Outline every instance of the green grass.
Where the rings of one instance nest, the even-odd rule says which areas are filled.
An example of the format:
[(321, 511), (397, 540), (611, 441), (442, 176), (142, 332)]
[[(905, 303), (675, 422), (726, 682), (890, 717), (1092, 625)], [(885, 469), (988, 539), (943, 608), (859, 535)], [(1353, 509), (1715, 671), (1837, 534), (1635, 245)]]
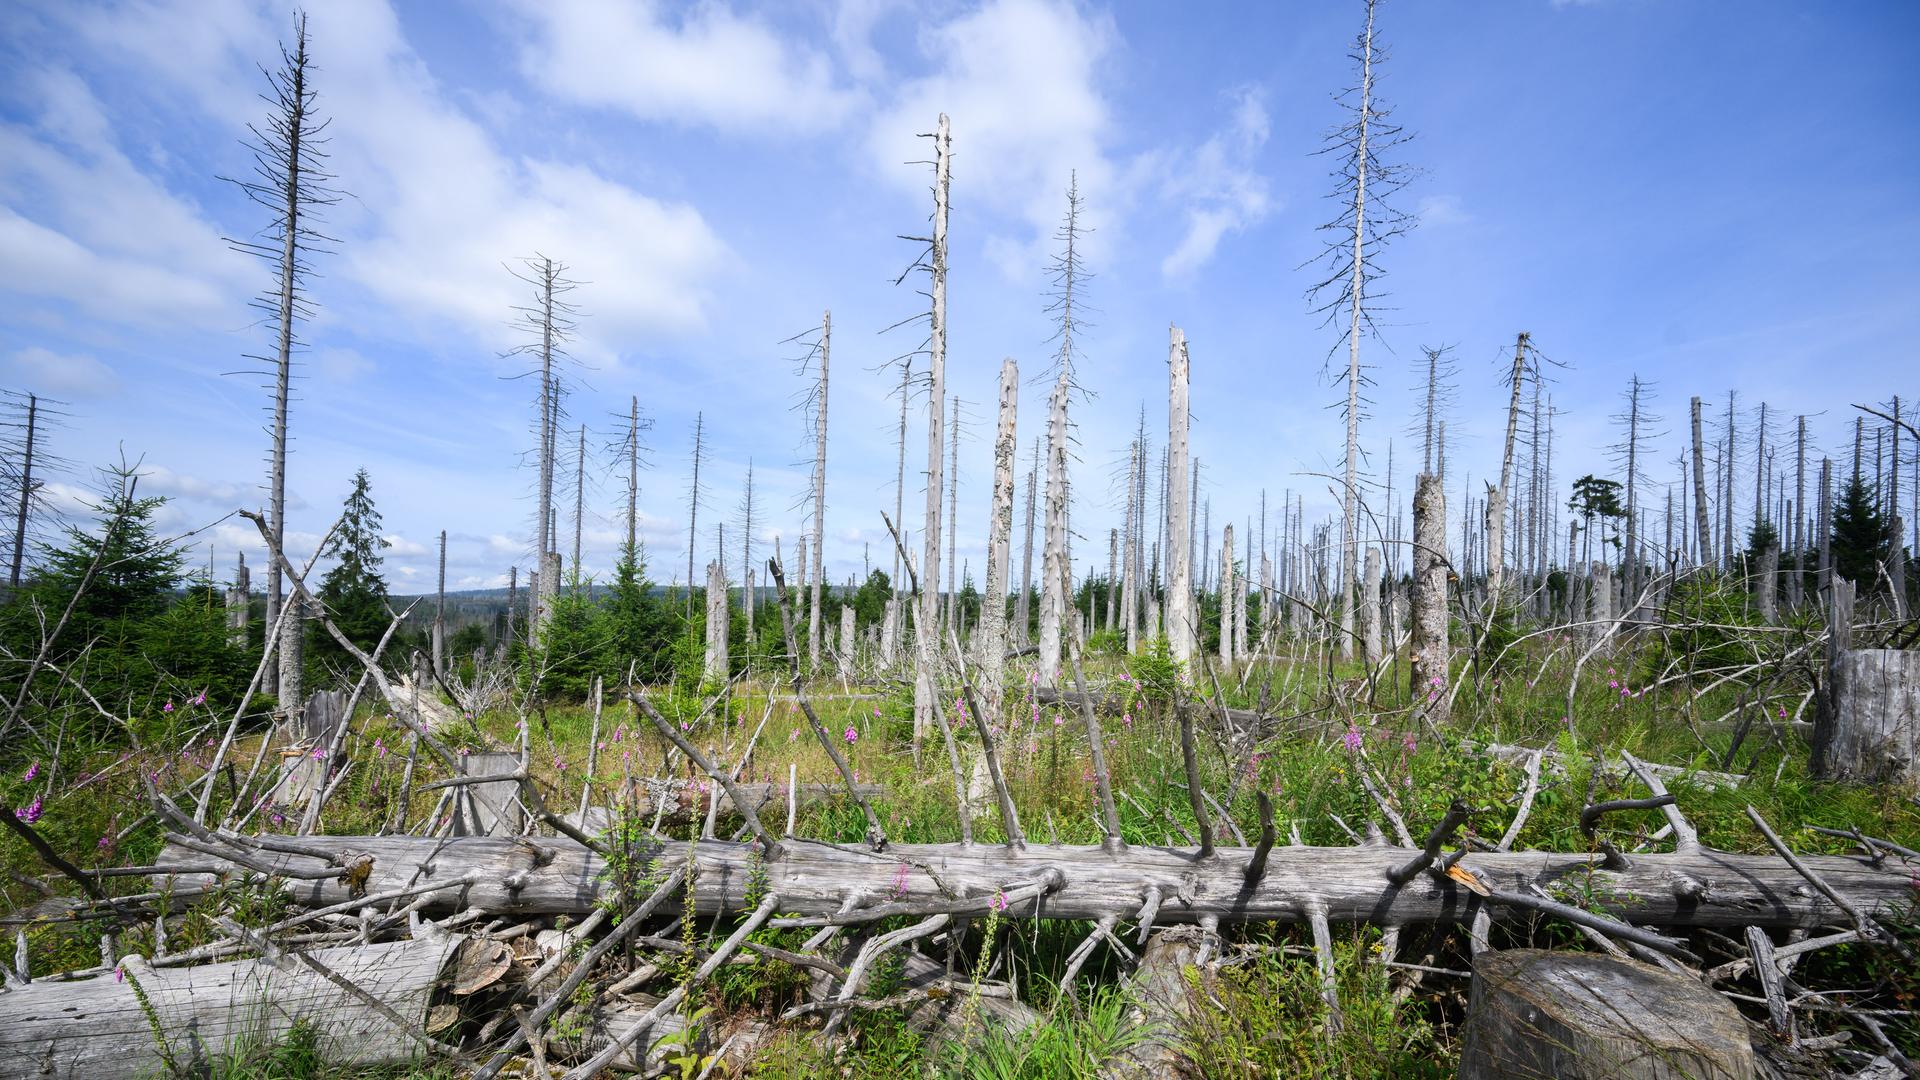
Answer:
[[(1489, 741), (1557, 749), (1565, 756), (1564, 775), (1547, 775), (1516, 847), (1589, 851), (1577, 818), (1586, 802), (1645, 794), (1636, 781), (1594, 777), (1594, 758), (1627, 750), (1654, 762), (1715, 770), (1726, 768), (1731, 725), (1710, 723), (1725, 714), (1799, 707), (1802, 673), (1786, 668), (1696, 694), (1705, 681), (1653, 682), (1675, 662), (1666, 644), (1627, 647), (1577, 668), (1578, 644), (1546, 635), (1521, 641), (1461, 693), (1451, 720), (1436, 730), (1418, 716), (1426, 694), (1407, 688), (1402, 666), (1370, 689), (1358, 668), (1309, 657), (1224, 680), (1226, 705), (1250, 709), (1265, 699), (1275, 728), (1256, 745), (1230, 748), (1203, 738), (1202, 781), (1249, 834), (1257, 823), (1256, 792), (1271, 797), (1283, 838), (1295, 826), (1307, 844), (1348, 844), (1335, 815), (1358, 829), (1379, 815), (1341, 736), (1359, 733), (1365, 760), (1418, 837), (1459, 797), (1476, 807), (1469, 828), (1496, 839), (1514, 817), (1523, 768), (1477, 749)], [(1379, 965), (1359, 963), (1378, 935), (1358, 929), (1340, 939), (1340, 979), (1347, 1026), (1330, 1042), (1312, 963), (1278, 950), (1240, 959), (1211, 990), (1226, 1008), (1188, 1036), (1212, 1075), (1250, 1075), (1232, 1062), (1258, 1062), (1260, 1075), (1417, 1076), (1450, 1072), (1459, 1001), (1444, 993), (1393, 1001)], [(860, 1013), (844, 1046), (827, 1053), (806, 1029), (782, 1036), (760, 1064), (760, 1076), (1083, 1076), (1118, 1030), (1120, 962), (1102, 947), (1081, 975), (1081, 1011), (1056, 1004), (1056, 982), (1086, 925), (1027, 921), (998, 930), (1022, 998), (1046, 1011), (1044, 1023), (1020, 1039), (997, 1036), (970, 1053), (934, 1055), (898, 1014)], [(1730, 766), (1748, 777), (1739, 788), (1715, 789), (1681, 779), (1668, 784), (1707, 845), (1740, 852), (1769, 850), (1744, 811), (1752, 803), (1798, 851), (1842, 853), (1851, 845), (1805, 827), (1853, 828), (1920, 847), (1920, 808), (1895, 791), (1821, 782), (1808, 775), (1805, 747), (1757, 723)], [(862, 779), (885, 788), (875, 807), (896, 842), (958, 840), (952, 773), (937, 731), (914, 762), (908, 689), (895, 684), (878, 699), (840, 699), (837, 684), (818, 686), (817, 712)], [(1124, 839), (1133, 844), (1167, 844), (1194, 830), (1175, 720), (1166, 700), (1176, 673), (1163, 655), (1131, 658), (1089, 655), (1087, 678), (1108, 687), (1128, 673), (1143, 688), (1124, 717), (1102, 717)], [(1101, 838), (1083, 723), (1077, 710), (1033, 707), (1022, 667), (1011, 672), (1000, 749), (1028, 839), (1094, 844)], [(118, 865), (151, 859), (162, 839), (151, 824), (104, 848), (99, 842), (137, 815), (142, 771), (175, 790), (198, 772), (192, 759), (91, 745), (66, 751), (59, 776), (101, 775), (83, 788), (67, 778), (46, 799), (40, 833), (80, 865)], [(531, 766), (556, 810), (576, 806), (591, 753), (596, 803), (660, 768), (666, 745), (643, 719), (609, 695), (597, 750), (590, 747), (591, 713), (580, 704), (548, 703), (530, 717)], [(750, 680), (702, 719), (700, 699), (664, 692), (651, 700), (697, 743), (733, 763), (769, 706), (772, 710), (743, 778), (784, 783), (791, 763), (803, 782), (838, 782), (826, 753), (776, 681)], [(396, 815), (406, 735), (397, 723), (369, 713), (350, 776), (329, 806), (322, 829), (339, 835), (375, 831)], [(802, 994), (801, 974), (775, 962), (725, 969), (701, 994), (721, 1012), (773, 1017)], [(1814, 983), (1889, 987), (1912, 1008), (1916, 980), (1868, 949), (1823, 952), (1800, 969)], [(28, 930), (34, 974), (96, 964), (101, 924), (50, 923)], [(213, 935), (205, 915), (216, 906), (264, 922), (278, 900), (265, 890), (238, 890), (168, 922), (176, 950)], [(818, 838), (857, 842), (867, 827), (859, 810), (842, 799), (803, 809), (797, 831)], [(12, 836), (0, 841), (0, 905), (13, 910), (39, 899), (14, 877), (47, 872)], [(456, 747), (517, 746), (516, 716), (484, 715), (476, 733), (459, 724), (435, 733)], [(311, 1076), (292, 1042), (235, 1064), (234, 1077)], [(1610, 815), (1600, 835), (1624, 849), (1646, 839), (1664, 820), (1652, 811)], [(30, 787), (19, 779), (29, 759), (2, 758), (0, 805), (22, 805)], [(1251, 927), (1235, 935), (1281, 951), (1306, 942), (1293, 927)], [(995, 812), (973, 823), (978, 842), (1003, 838)], [(416, 824), (433, 811), (435, 796), (415, 793), (407, 811)], [(153, 943), (139, 931), (122, 936), (122, 949), (144, 953)], [(955, 730), (964, 758), (978, 745), (970, 724)], [(290, 831), (294, 821), (264, 813), (253, 825)], [(961, 956), (979, 955), (978, 926), (964, 933)], [(766, 931), (763, 940), (792, 947), (801, 935)], [(1580, 948), (1579, 939), (1547, 929), (1542, 939)], [(140, 879), (108, 879), (114, 891), (139, 891)], [(685, 837), (698, 821), (669, 819), (669, 829)], [(249, 740), (238, 757), (243, 772), (257, 746)], [(422, 757), (422, 777), (438, 777), (440, 766)], [(216, 819), (228, 795), (216, 784)]]

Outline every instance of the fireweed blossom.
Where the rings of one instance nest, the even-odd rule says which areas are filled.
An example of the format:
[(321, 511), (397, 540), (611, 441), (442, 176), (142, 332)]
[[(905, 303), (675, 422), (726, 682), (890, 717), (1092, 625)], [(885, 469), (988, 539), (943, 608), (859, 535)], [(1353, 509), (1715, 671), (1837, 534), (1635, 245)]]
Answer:
[(1361, 732), (1350, 724), (1347, 730), (1342, 737), (1343, 744), (1349, 752), (1357, 753), (1364, 744), (1364, 737)]
[(843, 737), (846, 743), (850, 746), (856, 744), (859, 738), (859, 734), (856, 728), (849, 726), (844, 730)]
[(163, 713), (171, 713), (174, 709), (174, 703), (170, 700), (164, 704), (162, 709)]
[(34, 780), (39, 773), (40, 765), (37, 760), (31, 764), (22, 777), (22, 782), (30, 782)]
[(35, 796), (32, 802), (24, 808), (17, 808), (13, 812), (17, 820), (29, 825), (36, 823), (41, 818), (43, 811), (43, 804), (41, 796)]

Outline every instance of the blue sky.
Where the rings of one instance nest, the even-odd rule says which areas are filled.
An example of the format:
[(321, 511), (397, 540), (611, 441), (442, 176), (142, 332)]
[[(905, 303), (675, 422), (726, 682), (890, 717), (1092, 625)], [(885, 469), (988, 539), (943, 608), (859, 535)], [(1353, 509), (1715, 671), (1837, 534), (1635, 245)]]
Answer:
[[(910, 286), (892, 286), (931, 210), (920, 140), (942, 110), (953, 118), (954, 158), (948, 387), (973, 415), (961, 453), (961, 557), (982, 577), (992, 398), (1002, 356), (1022, 362), (1022, 444), (1038, 429), (1049, 352), (1043, 269), (1073, 171), (1093, 220), (1083, 380), (1098, 396), (1078, 404), (1077, 562), (1099, 561), (1120, 512), (1106, 491), (1143, 402), (1156, 447), (1164, 440), (1166, 326), (1177, 322), (1191, 339), (1195, 446), (1217, 528), (1292, 489), (1325, 514), (1342, 432), (1324, 362), (1338, 339), (1305, 301), (1331, 188), (1320, 139), (1334, 123), (1362, 8), (1355, 3), (1093, 6), (1026, 0), (939, 4), (823, 0), (783, 5), (324, 3), (310, 12), (320, 100), (344, 201), (327, 215), (338, 250), (322, 258), (292, 422), (290, 546), (309, 548), (364, 465), (394, 541), (388, 569), (397, 591), (430, 587), (432, 536), (449, 531), (450, 588), (491, 586), (530, 561), (532, 404), (509, 321), (524, 292), (503, 265), (538, 250), (571, 264), (583, 313), (570, 409), (604, 444), (634, 394), (655, 423), (641, 504), (655, 578), (684, 574), (686, 460), (696, 411), (712, 434), (708, 523), (731, 516), (751, 458), (771, 534), (799, 532), (805, 438), (786, 338), (835, 313), (827, 530), (831, 578), (890, 561), (878, 510), (892, 505), (894, 405), (878, 365), (915, 341), (877, 332), (923, 304)], [(1380, 474), (1390, 439), (1403, 492), (1420, 345), (1454, 344), (1462, 379), (1448, 453), (1453, 487), (1498, 469), (1502, 356), (1522, 328), (1556, 361), (1558, 477), (1609, 471), (1610, 418), (1631, 372), (1654, 381), (1665, 425), (1651, 479), (1669, 479), (1690, 394), (1808, 415), (1820, 446), (1848, 445), (1852, 403), (1915, 393), (1920, 277), (1918, 7), (1905, 3), (1724, 5), (1678, 0), (1393, 3), (1382, 6), (1383, 96), (1414, 139), (1397, 156), (1422, 171), (1398, 198), (1421, 225), (1381, 255), (1391, 293), (1380, 339), (1366, 342), (1375, 399), (1363, 436)], [(221, 242), (262, 228), (262, 214), (217, 178), (245, 170), (244, 126), (263, 117), (260, 73), (292, 19), (282, 3), (14, 4), (0, 29), (0, 384), (71, 402), (51, 449), (83, 467), (56, 479), (55, 500), (71, 506), (94, 463), (139, 457), (177, 532), (262, 502), (268, 395), (243, 355), (268, 346), (246, 303), (269, 274)], [(589, 473), (588, 570), (611, 565), (624, 480)], [(203, 534), (223, 569), (251, 537), (230, 521)], [(919, 418), (909, 436), (909, 482), (925, 459)]]

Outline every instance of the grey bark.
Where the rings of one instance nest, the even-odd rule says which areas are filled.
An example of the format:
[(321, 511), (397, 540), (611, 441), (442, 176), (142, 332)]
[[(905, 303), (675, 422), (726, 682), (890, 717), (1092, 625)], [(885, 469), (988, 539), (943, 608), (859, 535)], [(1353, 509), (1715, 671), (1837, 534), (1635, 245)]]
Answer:
[(706, 679), (723, 683), (729, 676), (728, 638), (729, 608), (727, 579), (716, 559), (708, 564), (706, 590), (706, 643), (703, 672)]
[(815, 450), (813, 483), (812, 578), (808, 628), (808, 652), (810, 666), (819, 668), (824, 576), (823, 554), (826, 489), (826, 457), (827, 453), (829, 370), (831, 346), (831, 310), (823, 313), (822, 333), (819, 354), (818, 385), (814, 434)]
[(1169, 542), (1168, 573), (1164, 611), (1166, 634), (1174, 660), (1191, 666), (1197, 646), (1191, 575), (1191, 538), (1188, 443), (1189, 403), (1189, 357), (1184, 333), (1174, 325), (1170, 328), (1169, 377), (1168, 493), (1166, 519)]
[(930, 309), (927, 485), (923, 537), (923, 565), (918, 569), (922, 587), (916, 626), (913, 757), (918, 762), (925, 733), (933, 721), (935, 641), (939, 604), (941, 497), (944, 485), (944, 436), (947, 274), (947, 241), (950, 173), (950, 124), (943, 112), (935, 136), (935, 166), (933, 234), (929, 259), (931, 305)]
[(1042, 681), (1056, 686), (1061, 679), (1062, 636), (1065, 620), (1069, 615), (1069, 598), (1066, 593), (1069, 572), (1066, 566), (1066, 460), (1068, 384), (1064, 368), (1049, 397), (1046, 501), (1040, 609), (1038, 631), (1038, 667)]
[(1366, 665), (1371, 669), (1379, 664), (1383, 655), (1382, 578), (1382, 563), (1378, 546), (1369, 545), (1366, 550), (1361, 605), (1363, 652)]
[(1747, 1025), (1733, 1004), (1698, 980), (1631, 959), (1600, 954), (1516, 949), (1481, 952), (1475, 959), (1458, 1077), (1468, 1080), (1752, 1080), (1756, 1067)]
[(1006, 607), (1014, 492), (1014, 462), (1017, 446), (1018, 371), (1016, 362), (1010, 357), (1003, 360), (1000, 376), (991, 511), (988, 534), (986, 583), (978, 642), (979, 690), (988, 718), (1001, 717), (1007, 642)]
[(244, 558), (244, 552), (239, 552), (234, 577), (226, 596), (226, 618), (229, 642), (236, 647), (243, 648), (247, 645), (250, 616), (250, 574)]
[(1527, 354), (1531, 335), (1523, 331), (1517, 335), (1511, 375), (1511, 394), (1504, 441), (1500, 476), (1497, 488), (1490, 488), (1485, 519), (1487, 542), (1487, 574), (1489, 603), (1498, 606), (1501, 600), (1505, 571), (1505, 519), (1510, 487), (1522, 391), (1527, 371)]
[[(1411, 644), (1409, 665), (1412, 693), (1416, 699), (1432, 690), (1446, 688), (1450, 650), (1447, 593), (1449, 572), (1446, 554), (1446, 523), (1445, 498), (1441, 478), (1432, 473), (1417, 477), (1413, 505), (1413, 575), (1410, 599)], [(1434, 695), (1428, 710), (1444, 712), (1447, 694)]]
[(1690, 402), (1694, 512), (1694, 522), (1698, 552), (1699, 565), (1704, 568), (1713, 566), (1713, 544), (1705, 480), (1705, 453), (1703, 440), (1701, 399), (1695, 395)]

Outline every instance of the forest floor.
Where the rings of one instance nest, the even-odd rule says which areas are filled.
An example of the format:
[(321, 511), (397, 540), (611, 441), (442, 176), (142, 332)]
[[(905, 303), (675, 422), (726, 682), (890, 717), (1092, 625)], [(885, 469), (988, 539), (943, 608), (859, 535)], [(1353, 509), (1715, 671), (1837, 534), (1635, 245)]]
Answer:
[[(1580, 831), (1580, 809), (1599, 800), (1645, 796), (1637, 780), (1597, 765), (1624, 752), (1687, 771), (1667, 782), (1707, 847), (1760, 854), (1771, 850), (1745, 811), (1755, 806), (1798, 852), (1846, 853), (1853, 843), (1813, 829), (1851, 830), (1920, 848), (1920, 804), (1901, 791), (1812, 780), (1806, 746), (1789, 721), (1812, 708), (1794, 678), (1676, 678), (1659, 648), (1622, 649), (1587, 657), (1575, 641), (1547, 637), (1511, 651), (1498, 667), (1461, 686), (1444, 725), (1428, 720), (1422, 699), (1453, 688), (1407, 688), (1404, 665), (1392, 664), (1371, 683), (1357, 666), (1286, 657), (1237, 670), (1194, 705), (1260, 709), (1268, 719), (1236, 745), (1210, 723), (1201, 744), (1201, 773), (1238, 829), (1255, 833), (1257, 792), (1271, 798), (1279, 831), (1313, 845), (1342, 846), (1382, 814), (1363, 771), (1419, 837), (1459, 798), (1475, 807), (1470, 833), (1497, 841), (1520, 809), (1525, 758), (1490, 746), (1546, 750), (1537, 797), (1512, 847), (1564, 851), (1657, 844), (1658, 811), (1612, 814), (1593, 839)], [(1452, 1076), (1467, 988), (1465, 930), (1443, 932), (1431, 943), (1429, 973), (1414, 993), (1395, 993), (1406, 973), (1377, 964), (1378, 929), (1336, 926), (1334, 947), (1345, 1023), (1332, 1035), (1305, 927), (1256, 925), (1235, 929), (1214, 1004), (1179, 1034), (1203, 1076)], [(760, 1055), (755, 1074), (776, 1077), (1088, 1077), (1129, 1038), (1122, 958), (1102, 948), (1081, 972), (1077, 1000), (1063, 996), (1057, 980), (1090, 924), (1030, 919), (1002, 927), (1001, 974), (1044, 1019), (1019, 1038), (991, 1033), (981, 1046), (932, 1045), (895, 1010), (856, 1011), (840, 1041), (823, 1044), (816, 1025), (793, 1025)], [(85, 867), (144, 864), (159, 851), (159, 827), (142, 822), (141, 774), (176, 792), (201, 775), (226, 719), (188, 706), (149, 721), (143, 752), (75, 742), (56, 763), (62, 775), (37, 827), (67, 857)], [(529, 765), (553, 807), (576, 807), (588, 776), (597, 806), (660, 772), (700, 781), (629, 702), (609, 696), (599, 716), (579, 702), (495, 711), (438, 726), (435, 736), (462, 750), (517, 749), (525, 722)], [(910, 686), (900, 682), (819, 679), (808, 690), (820, 718), (862, 782), (883, 788), (874, 805), (890, 838), (906, 844), (958, 840), (954, 775), (937, 729), (914, 756)], [(1123, 836), (1129, 844), (1189, 844), (1195, 829), (1164, 657), (1088, 656), (1088, 682), (1127, 701), (1102, 722)], [(1024, 668), (1015, 667), (996, 729), (1009, 785), (1031, 843), (1094, 844), (1103, 836), (1084, 727), (1075, 708), (1038, 704)], [(836, 784), (839, 778), (784, 682), (741, 680), (717, 701), (691, 692), (647, 691), (648, 699), (698, 746), (731, 763), (753, 746), (742, 780)], [(395, 821), (409, 735), (379, 708), (357, 718), (347, 751), (355, 766), (329, 801), (318, 832), (344, 835), (380, 832)], [(1920, 973), (1888, 970), (1889, 958), (1860, 946), (1815, 953), (1802, 970), (1805, 983), (1861, 987), (1853, 998), (1897, 1011), (1887, 1030), (1910, 1055), (1920, 1049)], [(723, 969), (703, 992), (717, 1013), (772, 1019), (807, 992), (801, 969), (773, 961)], [(99, 962), (99, 924), (29, 924), (26, 956), (35, 976)], [(0, 909), (19, 912), (64, 887), (23, 843), (0, 841)], [(226, 1076), (343, 1076), (295, 1044), (239, 1053)], [(795, 835), (858, 842), (867, 827), (859, 808), (841, 798), (801, 808)], [(1497, 944), (1589, 948), (1569, 927), (1542, 919), (1499, 928)], [(171, 923), (174, 949), (217, 934), (202, 911)], [(684, 839), (701, 829), (703, 809), (665, 814), (661, 831)], [(249, 828), (291, 832), (298, 815), (264, 806)], [(414, 827), (435, 809), (435, 795), (415, 792), (407, 809)], [(769, 929), (755, 939), (794, 948), (807, 932)], [(976, 841), (999, 839), (996, 814), (974, 821)], [(25, 762), (8, 762), (4, 791), (16, 799)], [(238, 745), (242, 769), (261, 748), (257, 732)], [(1823, 1013), (1811, 1026), (1845, 1030), (1845, 1014)], [(454, 1076), (439, 1066), (370, 1075)], [(123, 953), (151, 947), (132, 932), (117, 942)], [(979, 741), (957, 724), (963, 762)], [(133, 877), (106, 881), (122, 893), (146, 887)], [(1897, 922), (1911, 941), (1920, 935), (1912, 915)]]

